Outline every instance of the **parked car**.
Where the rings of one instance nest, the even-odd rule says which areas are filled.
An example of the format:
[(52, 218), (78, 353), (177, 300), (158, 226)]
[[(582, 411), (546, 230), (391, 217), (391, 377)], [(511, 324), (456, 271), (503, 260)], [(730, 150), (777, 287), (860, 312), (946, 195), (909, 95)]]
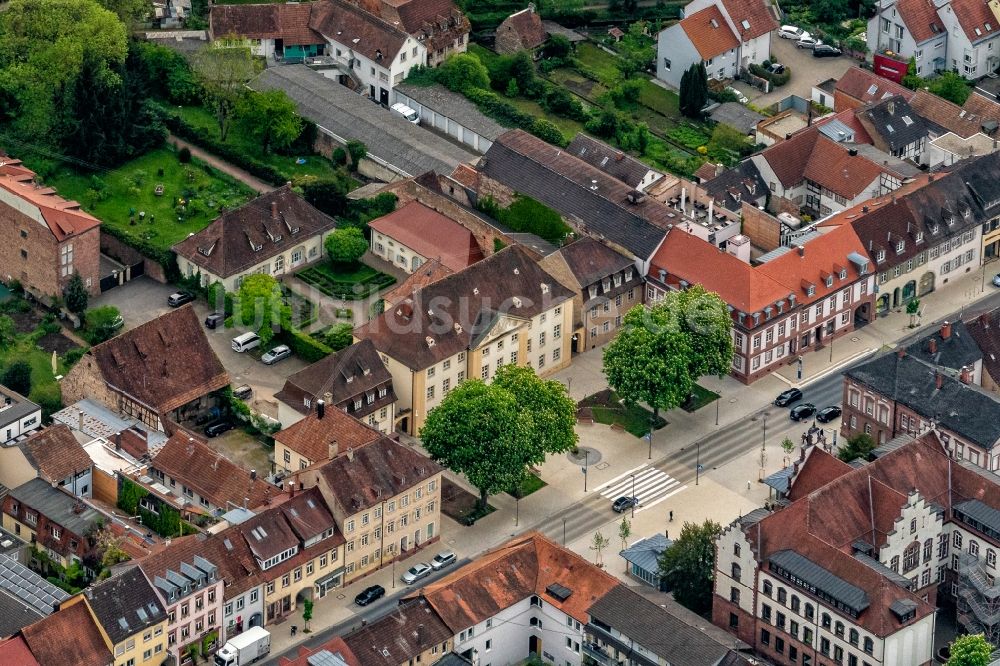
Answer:
[(264, 364), (269, 365), (273, 364), (292, 355), (291, 349), (285, 345), (278, 345), (262, 355), (261, 359)]
[(811, 403), (803, 403), (798, 405), (790, 410), (790, 418), (794, 421), (800, 421), (813, 415), (816, 411), (815, 406)]
[(623, 496), (614, 500), (612, 507), (616, 513), (622, 513), (630, 509), (634, 506), (639, 506), (639, 501), (637, 497), (627, 497)]
[(260, 337), (255, 333), (251, 332), (247, 332), (233, 338), (231, 342), (232, 349), (238, 353), (242, 353), (259, 346), (260, 344)]
[(996, 274), (992, 280), (992, 284), (995, 286), (1000, 287), (1000, 274)]
[(819, 39), (812, 37), (809, 32), (804, 32), (796, 42), (796, 46), (799, 48), (813, 48), (822, 43)]
[(455, 562), (456, 560), (456, 554), (452, 551), (444, 551), (434, 556), (430, 564), (433, 570), (437, 571)]
[(233, 389), (233, 395), (238, 399), (243, 400), (247, 400), (252, 397), (253, 391), (250, 385), (245, 384)]
[(213, 438), (233, 429), (234, 425), (233, 422), (226, 419), (219, 419), (212, 422), (205, 427), (204, 432), (207, 437)]
[(174, 307), (180, 307), (180, 306), (195, 300), (195, 296), (189, 292), (179, 291), (181, 292), (176, 292), (170, 295), (167, 300), (169, 306)]
[(816, 420), (822, 423), (828, 423), (841, 415), (842, 411), (839, 406), (830, 406), (816, 412)]
[(379, 585), (372, 585), (361, 591), (355, 598), (355, 603), (359, 606), (366, 606), (385, 595), (385, 588)]
[(401, 581), (406, 584), (409, 585), (429, 575), (432, 570), (428, 564), (424, 563), (418, 563), (409, 568), (401, 577)]
[(790, 25), (782, 25), (778, 32), (780, 38), (798, 40), (803, 34), (807, 34), (800, 28)]
[(408, 121), (414, 124), (419, 124), (419, 116), (416, 111), (404, 104), (400, 103), (396, 103), (391, 106), (391, 110), (402, 116)]
[(841, 50), (832, 46), (824, 44), (816, 44), (813, 49), (813, 57), (819, 58), (828, 57), (839, 57), (843, 54)]
[(803, 398), (803, 392), (797, 388), (791, 388), (784, 391), (778, 395), (773, 404), (779, 407), (785, 407)]
[(768, 69), (771, 73), (779, 75), (785, 73), (785, 65), (781, 63), (777, 62), (772, 62)]
[(726, 86), (725, 90), (734, 94), (739, 102), (742, 104), (748, 104), (750, 100), (742, 93), (738, 90), (731, 86)]
[(220, 325), (224, 323), (225, 319), (225, 315), (222, 313), (215, 312), (208, 315), (204, 322), (205, 327), (211, 329), (216, 329)]

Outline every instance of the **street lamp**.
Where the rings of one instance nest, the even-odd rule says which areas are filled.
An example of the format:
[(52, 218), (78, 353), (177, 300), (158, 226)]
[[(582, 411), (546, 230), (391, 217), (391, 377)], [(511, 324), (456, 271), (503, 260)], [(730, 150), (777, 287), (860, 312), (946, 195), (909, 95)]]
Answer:
[(587, 493), (587, 479), (589, 463), (589, 450), (585, 448), (585, 464), (582, 469), (584, 477), (584, 492)]
[(653, 429), (652, 424), (649, 429), (649, 432), (647, 437), (649, 446), (648, 459), (651, 460), (652, 439), (653, 433)]
[(563, 532), (563, 536), (562, 543), (564, 547), (566, 543), (566, 519), (565, 516), (562, 520)]
[(696, 486), (699, 485), (701, 467), (700, 462), (700, 438), (696, 443)]
[(515, 496), (516, 513), (515, 514), (515, 526), (516, 528), (519, 524), (519, 497)]
[(631, 516), (634, 520), (636, 499), (635, 492), (635, 475), (634, 473), (630, 475), (632, 484), (631, 496), (632, 500), (631, 505)]
[(720, 407), (721, 399), (721, 395), (716, 401), (716, 407), (717, 405), (716, 414), (715, 425), (717, 426), (719, 425)]

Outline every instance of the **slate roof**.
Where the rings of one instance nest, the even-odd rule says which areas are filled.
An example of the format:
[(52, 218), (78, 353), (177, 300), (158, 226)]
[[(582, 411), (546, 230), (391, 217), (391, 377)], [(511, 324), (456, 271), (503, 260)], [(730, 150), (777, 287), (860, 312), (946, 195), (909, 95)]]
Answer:
[(9, 399), (9, 406), (0, 411), (0, 427), (14, 423), (36, 411), (40, 410), (40, 407), (23, 396), (5, 386), (0, 385), (0, 399), (5, 405)]
[(178, 430), (164, 445), (151, 461), (150, 466), (181, 483), (209, 501), (216, 507), (225, 510), (229, 508), (228, 503), (239, 506), (248, 498), (249, 509), (264, 505), (277, 491), (274, 487), (259, 478), (251, 479), (250, 472), (230, 460), (201, 441), (189, 436), (184, 430)]
[(507, 128), (480, 112), (478, 108), (464, 96), (454, 92), (439, 83), (428, 86), (420, 86), (404, 82), (394, 86), (394, 89), (426, 107), (453, 120), (457, 123), (488, 139), (492, 140), (507, 131)]
[(325, 37), (308, 27), (312, 7), (311, 3), (295, 3), (289, 2), (282, 4), (247, 4), (213, 5), (209, 8), (209, 30), (214, 39), (219, 39), (234, 35), (250, 39), (281, 39), (285, 45), (297, 45), (326, 44)]
[(729, 651), (732, 639), (724, 643), (677, 617), (670, 612), (619, 583), (592, 604), (588, 612), (592, 620), (597, 620), (623, 635), (626, 645), (632, 640), (658, 657), (665, 663), (689, 666), (716, 666)]
[(309, 20), (309, 28), (321, 34), (329, 40), (346, 47), (387, 68), (396, 58), (409, 36), (406, 32), (373, 14), (344, 0), (325, 0), (311, 5), (312, 9)]
[(674, 543), (664, 535), (657, 533), (647, 538), (637, 541), (628, 548), (620, 551), (619, 555), (628, 562), (635, 565), (644, 570), (654, 572), (658, 571), (660, 555)]
[(407, 121), (399, 115), (360, 96), (342, 85), (303, 65), (289, 65), (265, 69), (250, 85), (255, 90), (282, 89), (295, 103), (299, 114), (344, 140), (355, 139), (364, 142), (369, 154), (389, 164), (406, 176), (415, 176), (431, 171), (450, 173), (461, 163), (475, 159), (473, 154), (442, 137)]
[(713, 4), (682, 19), (678, 24), (687, 36), (703, 60), (708, 60), (739, 46), (739, 39), (733, 33), (718, 6)]
[(21, 634), (37, 661), (44, 666), (59, 664), (74, 664), (74, 666), (110, 666), (113, 662), (112, 654), (106, 644), (85, 603), (77, 603), (56, 612), (34, 624), (23, 629)]
[(95, 361), (104, 380), (114, 388), (163, 414), (229, 384), (229, 376), (211, 347), (192, 304), (188, 304), (160, 316), (91, 348), (81, 362), (88, 363), (90, 358)]
[(710, 116), (713, 121), (725, 124), (735, 128), (743, 134), (749, 134), (755, 131), (757, 124), (767, 117), (737, 102), (724, 102), (713, 109)]
[(91, 468), (94, 463), (67, 425), (55, 424), (31, 436), (20, 445), (31, 463), (39, 472), (41, 477), (50, 482), (59, 482), (75, 474)]
[(120, 643), (165, 619), (165, 610), (154, 589), (138, 567), (133, 567), (106, 580), (98, 582), (85, 590), (84, 594), (98, 621), (110, 638), (113, 645)]
[(665, 205), (648, 197), (638, 204), (629, 204), (627, 197), (632, 188), (577, 158), (565, 150), (549, 144), (521, 130), (511, 130), (497, 139), (477, 166), (482, 174), (505, 185), (518, 193), (528, 195), (553, 208), (577, 227), (592, 235), (601, 235), (643, 259), (650, 257), (664, 237), (669, 210)]
[(929, 130), (928, 126), (924, 119), (914, 111), (902, 96), (895, 96), (883, 100), (858, 113), (859, 118), (870, 123), (865, 125), (871, 135), (873, 129), (885, 142), (892, 151), (897, 151), (928, 136)]
[(453, 271), (460, 271), (482, 259), (484, 254), (473, 233), (464, 226), (417, 201), (412, 201), (392, 212), (370, 222), (368, 226), (374, 231), (385, 235), (428, 259), (437, 259)]
[(336, 452), (342, 453), (351, 448), (357, 448), (372, 442), (380, 437), (380, 433), (330, 404), (324, 411), (324, 417), (320, 418), (314, 409), (307, 416), (275, 434), (274, 439), (313, 463), (330, 458), (330, 446)]
[(878, 393), (902, 404), (928, 419), (934, 419), (941, 429), (953, 432), (964, 439), (990, 451), (1000, 439), (1000, 402), (992, 395), (975, 386), (965, 384), (941, 372), (942, 389), (936, 389), (935, 368), (911, 354), (901, 357), (896, 353), (888, 353), (844, 372), (846, 376), (871, 388)]
[[(8, 637), (12, 636), (22, 629), (37, 622), (47, 616), (24, 602), (12, 591), (5, 589), (0, 589), (0, 637)], [(0, 650), (0, 663), (19, 664), (15, 661), (2, 661), (3, 654)], [(1, 648), (4, 643), (0, 643)]]
[(498, 32), (503, 30), (512, 31), (517, 34), (524, 49), (530, 50), (539, 46), (545, 41), (547, 36), (539, 14), (534, 11), (532, 6), (510, 15), (497, 28)]
[(239, 207), (225, 212), (203, 229), (173, 246), (174, 251), (211, 274), (224, 278), (237, 275), (290, 249), (335, 228), (335, 220), (321, 212), (292, 191), (290, 184), (286, 184)]
[(432, 647), (444, 643), (453, 637), (454, 633), (445, 625), (425, 600), (416, 599), (401, 604), (388, 614), (343, 636), (344, 641), (352, 652), (360, 657), (364, 666), (397, 666), (416, 658)]
[[(361, 340), (288, 376), (282, 389), (274, 396), (302, 414), (307, 414), (314, 409), (315, 401), (323, 398), (328, 392), (332, 395), (326, 406), (332, 409), (357, 396), (361, 396), (387, 382), (391, 382), (392, 378), (371, 341)], [(390, 384), (385, 398), (378, 399), (370, 405), (364, 404), (359, 414), (365, 416), (384, 405), (395, 401), (395, 394)], [(308, 396), (313, 407), (306, 407), (303, 398)]]
[(836, 81), (835, 90), (866, 104), (897, 95), (902, 96), (909, 101), (915, 95), (914, 91), (908, 89), (869, 70), (854, 66), (849, 69)]
[(917, 44), (939, 36), (945, 33), (945, 29), (942, 23), (932, 0), (899, 0), (895, 7)]
[(981, 315), (976, 319), (966, 324), (968, 331), (982, 353), (983, 360), (982, 369), (996, 382), (1000, 382), (1000, 307)]
[(356, 339), (371, 339), (376, 349), (415, 370), (420, 370), (476, 346), (479, 336), (487, 333), (502, 316), (528, 319), (572, 298), (574, 294), (539, 266), (535, 258), (526, 250), (516, 245), (504, 249), (462, 271), (443, 278), (425, 287), (383, 314), (356, 329), (354, 333)]
[[(538, 532), (532, 531), (514, 538), (411, 595), (425, 598), (454, 634), (480, 623), (526, 598), (535, 595), (564, 613), (583, 623), (588, 621), (587, 613), (594, 603), (620, 584), (616, 578), (595, 566), (577, 554), (557, 544)], [(561, 601), (547, 589), (554, 584), (565, 586), (572, 593)]]
[(732, 168), (724, 170), (722, 173), (703, 182), (702, 187), (714, 200), (728, 210), (738, 213), (742, 207), (742, 202), (747, 202), (752, 204), (760, 198), (766, 198), (769, 190), (756, 164), (750, 160), (744, 160)]
[(74, 497), (63, 491), (54, 487), (48, 482), (37, 477), (9, 491), (9, 494), (22, 505), (30, 508), (77, 536), (84, 536), (103, 518), (97, 510), (85, 505), (80, 513), (74, 510), (78, 503)]
[(83, 211), (77, 202), (64, 199), (58, 195), (55, 189), (37, 184), (35, 173), (24, 166), (21, 161), (7, 156), (1, 156), (0, 161), (0, 187), (37, 208), (44, 223), (57, 241), (61, 242), (69, 237), (82, 234), (100, 226), (100, 220)]
[(631, 187), (635, 188), (641, 185), (648, 172), (654, 170), (650, 166), (620, 150), (583, 133), (579, 131), (566, 148), (568, 152)]
[[(937, 329), (907, 348), (907, 352), (919, 358), (929, 364), (943, 367), (958, 372), (964, 367), (973, 365), (984, 357), (965, 324), (961, 319), (950, 324), (950, 334), (947, 339), (943, 338), (941, 329)], [(936, 351), (931, 352), (931, 341)]]
[(778, 567), (805, 584), (841, 603), (856, 613), (860, 613), (869, 607), (870, 603), (868, 596), (864, 590), (850, 583), (829, 571), (821, 565), (790, 549), (776, 552), (769, 557), (772, 572)]
[(440, 473), (442, 469), (436, 462), (423, 456), (412, 449), (383, 436), (374, 442), (361, 447), (348, 454), (344, 453), (325, 463), (317, 470), (319, 475), (324, 478), (345, 513), (351, 515), (376, 505), (384, 498), (392, 497)]

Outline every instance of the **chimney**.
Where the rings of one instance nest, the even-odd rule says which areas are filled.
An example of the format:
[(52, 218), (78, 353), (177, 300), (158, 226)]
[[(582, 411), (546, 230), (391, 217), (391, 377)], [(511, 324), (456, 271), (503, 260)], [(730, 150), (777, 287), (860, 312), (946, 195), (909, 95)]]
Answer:
[(257, 478), (257, 473), (255, 469), (251, 469), (250, 472), (250, 477), (251, 481), (256, 480)]
[(972, 369), (967, 366), (963, 366), (960, 372), (959, 380), (964, 384), (971, 384), (972, 378)]
[(78, 410), (78, 430), (82, 432), (84, 428), (84, 413), (82, 410)]
[(292, 499), (295, 495), (295, 485), (294, 481), (289, 481), (288, 484), (290, 496)]
[(895, 105), (894, 101), (890, 101), (887, 105), (887, 110), (890, 115), (894, 115), (895, 109)]
[(928, 175), (928, 183), (930, 183), (934, 182), (935, 176), (936, 175), (932, 173)]
[(907, 354), (907, 352), (905, 348), (902, 347), (898, 350), (897, 355), (899, 359), (901, 359), (905, 358)]
[(862, 212), (863, 214), (867, 214), (869, 211), (869, 209), (867, 205), (863, 205), (862, 208)]
[(332, 460), (338, 453), (339, 449), (338, 444), (336, 440), (332, 440), (328, 445), (328, 457)]
[(943, 386), (943, 375), (939, 372), (935, 371), (935, 384), (937, 390), (941, 390)]
[(937, 343), (936, 339), (932, 337), (929, 341), (929, 353), (933, 355), (937, 353)]
[(115, 433), (115, 450), (120, 451), (122, 447), (122, 439), (121, 432)]
[(271, 215), (272, 219), (278, 219), (278, 211), (277, 202), (272, 200), (271, 205)]
[(798, 245), (797, 248), (798, 252), (800, 256), (804, 256), (805, 253), (805, 249), (803, 245)]
[(323, 419), (325, 412), (325, 400), (321, 399), (317, 401), (317, 419)]
[(249, 498), (248, 497), (244, 497), (243, 504), (243, 508), (244, 510), (248, 509)]
[(682, 187), (681, 191), (680, 208), (683, 214), (686, 212), (685, 206), (686, 204), (686, 188)]
[(943, 340), (947, 340), (950, 338), (952, 330), (952, 325), (948, 321), (944, 321), (942, 325), (940, 331), (940, 335)]
[(354, 454), (353, 447), (349, 447), (347, 450), (347, 458), (349, 462), (353, 462), (354, 458)]

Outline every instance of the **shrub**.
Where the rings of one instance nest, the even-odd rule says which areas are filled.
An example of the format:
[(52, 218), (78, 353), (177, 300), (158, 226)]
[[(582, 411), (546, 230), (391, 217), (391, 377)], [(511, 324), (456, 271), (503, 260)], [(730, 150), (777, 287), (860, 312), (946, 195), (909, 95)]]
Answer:
[(781, 74), (776, 74), (771, 72), (763, 66), (752, 63), (749, 67), (749, 71), (756, 76), (766, 79), (775, 87), (785, 86), (791, 78), (791, 68), (786, 66), (784, 70)]
[(281, 339), (293, 352), (296, 356), (309, 363), (317, 362), (335, 351), (327, 345), (297, 330), (283, 330), (280, 335)]
[(68, 367), (74, 365), (85, 354), (87, 350), (81, 347), (77, 347), (69, 350), (62, 356), (63, 363)]
[(192, 156), (190, 149), (185, 146), (180, 148), (178, 152), (178, 159), (180, 163), (186, 164), (191, 162)]

